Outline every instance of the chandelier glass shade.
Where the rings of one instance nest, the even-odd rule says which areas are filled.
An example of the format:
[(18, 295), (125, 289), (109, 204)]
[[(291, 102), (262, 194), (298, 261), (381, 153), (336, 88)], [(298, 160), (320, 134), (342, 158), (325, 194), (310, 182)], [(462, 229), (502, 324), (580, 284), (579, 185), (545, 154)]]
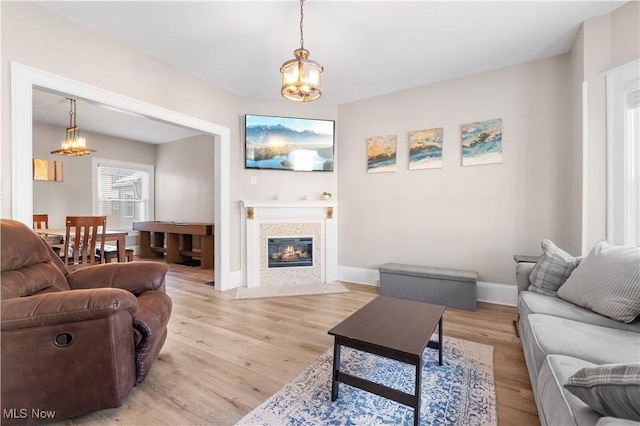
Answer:
[(56, 154), (70, 156), (81, 156), (90, 154), (96, 150), (87, 149), (86, 144), (86, 137), (80, 136), (79, 127), (76, 122), (77, 113), (76, 112), (76, 99), (66, 98), (70, 100), (69, 123), (69, 127), (67, 127), (64, 140), (62, 140), (60, 149), (51, 152), (52, 154)]
[(303, 26), (303, 6), (304, 0), (300, 0), (300, 49), (294, 50), (294, 58), (287, 61), (282, 65), (280, 71), (282, 75), (281, 95), (286, 99), (298, 102), (310, 102), (319, 99), (321, 95), (321, 75), (323, 71), (323, 67), (316, 62), (308, 59), (309, 55), (309, 51), (304, 49)]

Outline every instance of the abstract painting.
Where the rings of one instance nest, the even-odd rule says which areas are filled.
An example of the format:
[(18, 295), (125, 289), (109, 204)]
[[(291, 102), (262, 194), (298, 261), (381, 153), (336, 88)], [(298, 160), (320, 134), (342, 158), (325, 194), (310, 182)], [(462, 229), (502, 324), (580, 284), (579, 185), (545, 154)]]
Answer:
[(463, 124), (461, 126), (462, 158), (462, 166), (502, 163), (502, 131), (501, 129), (502, 119), (494, 119)]
[(409, 132), (409, 170), (427, 169), (438, 168), (442, 168), (443, 129), (443, 127), (424, 130), (418, 130)]
[(63, 165), (62, 161), (46, 160), (33, 158), (33, 179), (41, 181), (52, 181), (63, 182)]
[(388, 135), (384, 136), (372, 137), (367, 139), (367, 155), (368, 173), (392, 172), (396, 171), (396, 145), (397, 135)]

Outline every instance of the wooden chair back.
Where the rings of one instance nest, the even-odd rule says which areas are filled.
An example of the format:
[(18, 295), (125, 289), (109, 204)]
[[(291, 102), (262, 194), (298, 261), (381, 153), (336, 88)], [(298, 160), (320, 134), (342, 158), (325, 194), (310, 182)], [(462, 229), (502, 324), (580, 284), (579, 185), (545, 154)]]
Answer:
[[(63, 240), (62, 236), (50, 235), (41, 235), (44, 240), (50, 245), (58, 256), (63, 247), (62, 246)], [(49, 225), (48, 214), (33, 214), (33, 229), (48, 229)]]
[[(64, 241), (64, 252), (63, 252), (65, 263), (76, 267), (96, 264), (104, 262), (104, 257), (103, 250), (100, 251), (101, 255), (97, 256), (96, 251), (96, 246), (100, 247), (104, 247), (105, 243), (106, 221), (106, 216), (67, 216), (66, 221), (66, 237)], [(70, 256), (70, 247), (72, 247), (72, 255)]]
[(33, 229), (45, 229), (49, 228), (49, 225), (48, 214), (33, 214)]

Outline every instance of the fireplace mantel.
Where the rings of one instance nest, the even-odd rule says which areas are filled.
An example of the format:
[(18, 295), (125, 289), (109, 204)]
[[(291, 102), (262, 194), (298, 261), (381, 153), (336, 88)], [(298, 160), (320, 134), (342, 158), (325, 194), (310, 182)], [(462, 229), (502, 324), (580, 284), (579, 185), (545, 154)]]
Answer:
[(271, 208), (303, 208), (326, 207), (336, 207), (337, 203), (332, 200), (241, 200), (242, 206), (246, 208), (248, 207)]
[(334, 281), (337, 268), (337, 203), (333, 200), (241, 200), (245, 235), (244, 265), (246, 270), (245, 283), (246, 287), (256, 287), (262, 285), (286, 285), (290, 283), (299, 283), (304, 275), (301, 271), (291, 270), (288, 276), (287, 271), (275, 272), (283, 277), (278, 284), (274, 284), (273, 271), (265, 272), (263, 265), (265, 241), (265, 232), (290, 228), (295, 229), (305, 229), (310, 232), (313, 228), (318, 238), (320, 250), (318, 270), (313, 281), (307, 284), (320, 284)]

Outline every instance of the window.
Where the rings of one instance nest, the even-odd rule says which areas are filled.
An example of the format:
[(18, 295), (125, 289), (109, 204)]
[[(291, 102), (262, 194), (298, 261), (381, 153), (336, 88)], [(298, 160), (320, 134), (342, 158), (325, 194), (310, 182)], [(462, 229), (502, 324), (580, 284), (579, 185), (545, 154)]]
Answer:
[(612, 243), (630, 246), (640, 246), (640, 59), (606, 72), (607, 86), (607, 198), (607, 237)]
[(154, 167), (150, 165), (115, 161), (93, 158), (94, 184), (94, 214), (107, 216), (107, 228), (115, 230), (132, 230), (132, 222), (139, 221), (153, 220), (153, 181)]

